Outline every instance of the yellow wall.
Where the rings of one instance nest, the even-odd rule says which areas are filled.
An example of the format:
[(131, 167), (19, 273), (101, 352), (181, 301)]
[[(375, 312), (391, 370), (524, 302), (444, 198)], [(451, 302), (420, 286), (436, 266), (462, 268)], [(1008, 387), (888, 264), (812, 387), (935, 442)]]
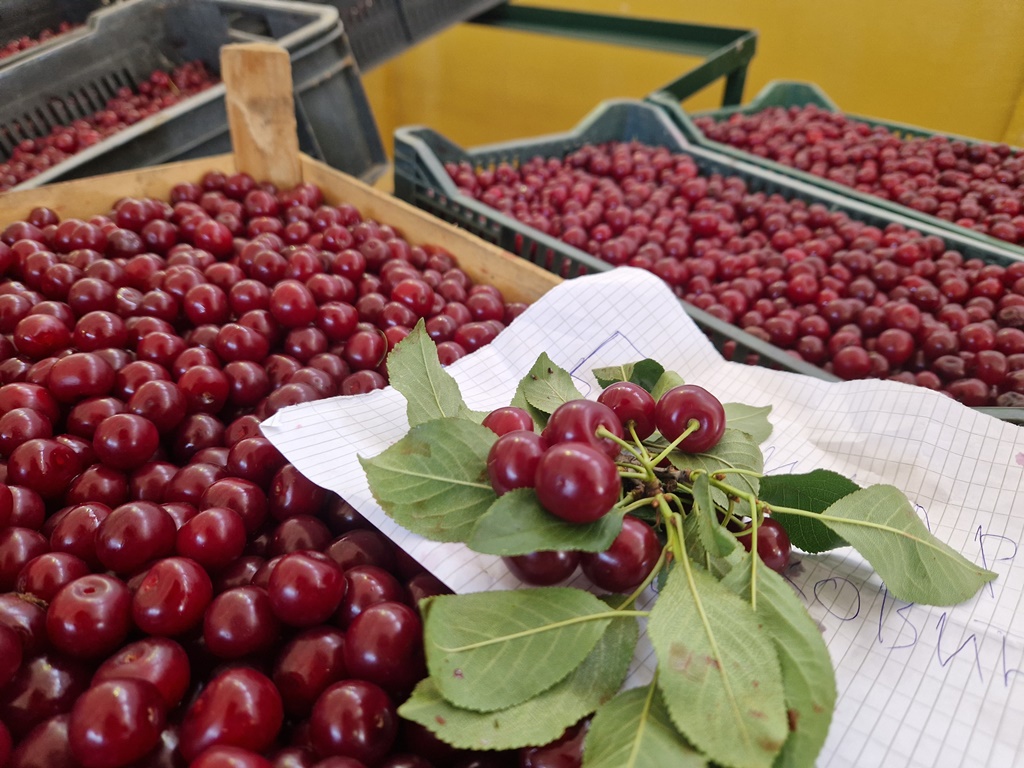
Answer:
[[(1017, 0), (697, 0), (686, 2), (661, 0), (533, 0), (524, 4), (757, 29), (759, 47), (749, 70), (744, 99), (752, 98), (769, 79), (794, 79), (815, 81), (846, 111), (1024, 146), (1024, 2)], [(615, 97), (641, 97), (691, 68), (697, 61), (672, 55), (460, 24), (365, 75), (365, 82), (382, 132), (389, 146), (395, 126), (427, 124), (464, 147), (569, 129), (600, 100)], [(721, 87), (712, 87), (685, 103), (689, 109), (708, 108), (720, 103)]]

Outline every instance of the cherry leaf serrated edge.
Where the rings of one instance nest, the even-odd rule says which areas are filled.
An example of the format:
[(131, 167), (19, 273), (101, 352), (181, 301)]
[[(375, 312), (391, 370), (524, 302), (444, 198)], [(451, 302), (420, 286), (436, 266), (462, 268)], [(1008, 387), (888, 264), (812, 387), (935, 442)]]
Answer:
[(592, 721), (584, 743), (583, 768), (705, 768), (707, 760), (692, 748), (675, 729), (661, 696), (654, 684), (645, 687), (630, 689), (619, 694), (597, 711)]
[(487, 475), (486, 458), (497, 436), (491, 430), (462, 418), (447, 418), (424, 423), (412, 428), (406, 436), (378, 455), (370, 458), (359, 457), (360, 464), (366, 474), (370, 489), (376, 501), (389, 516), (408, 530), (435, 541), (466, 542), (477, 521), (496, 499)]
[(858, 490), (845, 496), (827, 508), (817, 519), (841, 536), (866, 558), (894, 596), (903, 601), (942, 606), (960, 603), (975, 595), (984, 584), (996, 578), (996, 574), (971, 562), (954, 549), (931, 534), (915, 512), (908, 498), (897, 487), (879, 484)]
[[(790, 733), (772, 768), (801, 768), (813, 765), (826, 739), (833, 714), (837, 695), (835, 675), (831, 658), (817, 623), (812, 619), (792, 588), (780, 575), (765, 566), (758, 560), (756, 614), (768, 631), (777, 653), (781, 669)], [(722, 579), (721, 583), (744, 599), (749, 601), (751, 580), (750, 554), (745, 554)], [(716, 564), (729, 569), (729, 564), (720, 561)]]
[(694, 746), (715, 762), (731, 768), (769, 768), (785, 741), (788, 733), (781, 670), (773, 644), (749, 605), (694, 563), (681, 562), (672, 569), (666, 585), (650, 613), (647, 630), (658, 660), (658, 684), (674, 724)]
[(591, 651), (612, 620), (608, 606), (589, 592), (571, 588), (549, 587), (534, 589), (437, 596), (420, 603), (424, 618), (424, 644), (428, 670), (445, 699), (459, 707), (483, 712), (504, 709), (521, 703), (558, 683), (577, 667)]
[(520, 704), (506, 709), (482, 713), (456, 707), (444, 699), (433, 680), (429, 677), (420, 683), (411, 696), (399, 709), (400, 715), (424, 726), (448, 744), (462, 749), (499, 750), (545, 745), (558, 738), (564, 730), (592, 712), (616, 693), (625, 678), (640, 631), (636, 619), (623, 619), (613, 621), (583, 662), (563, 680), (551, 688)]
[(570, 373), (553, 363), (546, 353), (541, 353), (534, 365), (520, 383), (516, 393), (517, 399), (521, 391), (524, 399), (532, 408), (544, 414), (549, 415), (565, 402), (584, 398), (573, 383)]
[(438, 358), (436, 345), (426, 332), (424, 322), (421, 318), (406, 338), (397, 344), (387, 359), (388, 374), (391, 386), (406, 398), (407, 404), (407, 417), (411, 427), (440, 418), (466, 416), (470, 415), (457, 382), (441, 365)]

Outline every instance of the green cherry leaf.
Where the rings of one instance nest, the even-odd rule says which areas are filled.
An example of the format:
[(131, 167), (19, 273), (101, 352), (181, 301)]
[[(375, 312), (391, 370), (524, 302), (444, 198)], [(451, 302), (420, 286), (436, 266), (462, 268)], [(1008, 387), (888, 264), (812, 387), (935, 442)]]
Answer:
[[(758, 560), (756, 616), (771, 636), (781, 667), (787, 716), (790, 733), (772, 768), (798, 768), (813, 765), (826, 739), (833, 714), (837, 694), (835, 676), (831, 658), (819, 628), (785, 580)], [(721, 583), (746, 601), (750, 600), (751, 562), (749, 553), (722, 578)]]
[(984, 584), (996, 578), (996, 574), (969, 561), (955, 550), (932, 535), (917, 515), (907, 497), (897, 488), (887, 485), (875, 485), (852, 492), (828, 507), (820, 516), (821, 521), (857, 549), (869, 562), (894, 596), (903, 601), (934, 605), (953, 605), (968, 599), (979, 591)]
[(420, 603), (424, 618), (424, 644), (429, 672), (442, 696), (457, 707), (483, 712), (505, 709), (521, 703), (552, 687), (580, 665), (595, 646), (612, 620), (610, 608), (595, 596), (578, 589), (553, 587), (522, 590), (439, 596)]
[[(771, 475), (761, 478), (760, 499), (770, 505), (776, 505), (821, 513), (832, 504), (851, 493), (861, 488), (844, 476), (828, 470), (817, 469), (809, 473), (799, 474)], [(772, 512), (771, 516), (785, 528), (793, 545), (808, 553), (818, 553), (849, 545), (843, 538), (819, 520), (808, 517)]]
[(737, 545), (736, 539), (719, 523), (712, 498), (710, 482), (707, 475), (702, 474), (697, 477), (693, 484), (693, 495), (694, 513), (690, 517), (695, 518), (694, 522), (699, 540), (705, 551), (715, 558), (724, 557), (733, 551)]
[(685, 383), (683, 378), (677, 373), (673, 371), (665, 371), (658, 379), (651, 391), (652, 396), (657, 402), (664, 393), (673, 388), (681, 385)]
[(407, 337), (396, 345), (387, 360), (390, 384), (406, 398), (408, 420), (411, 427), (441, 418), (467, 415), (468, 410), (456, 381), (444, 370), (439, 361), (435, 344), (426, 332), (422, 318)]
[(756, 443), (761, 444), (771, 435), (773, 428), (768, 416), (772, 410), (772, 406), (755, 407), (740, 403), (729, 402), (723, 404), (726, 416), (726, 424), (728, 428), (735, 429), (751, 435)]
[(788, 732), (781, 671), (772, 641), (749, 606), (704, 570), (685, 561), (674, 567), (649, 616), (648, 633), (659, 663), (657, 681), (674, 724), (693, 745), (715, 763), (734, 768), (769, 768), (786, 740)]
[[(745, 432), (727, 428), (718, 444), (705, 453), (690, 454), (672, 450), (668, 459), (679, 470), (703, 470), (709, 474), (724, 473), (725, 481), (734, 487), (757, 496), (759, 491), (759, 478), (755, 475), (730, 473), (734, 469), (747, 470), (759, 474), (763, 471), (763, 456), (757, 442)], [(723, 507), (727, 506), (727, 499), (724, 493), (718, 489), (712, 488), (712, 495), (715, 503)]]
[(522, 379), (519, 386), (527, 403), (535, 409), (549, 416), (563, 403), (583, 397), (573, 382), (569, 373), (552, 362), (546, 353), (542, 353), (527, 375)]
[(461, 418), (445, 418), (416, 426), (404, 437), (377, 456), (359, 459), (374, 497), (383, 510), (398, 523), (413, 532), (435, 541), (466, 541), (477, 521), (496, 499), (487, 474), (486, 457), (496, 437), (491, 430)]
[(708, 762), (686, 742), (674, 727), (658, 689), (653, 685), (624, 691), (599, 709), (593, 718), (584, 743), (584, 767), (592, 768), (705, 768)]
[(664, 373), (664, 369), (659, 362), (649, 359), (645, 359), (638, 362), (598, 369), (593, 370), (595, 377), (602, 388), (606, 388), (611, 384), (621, 381), (626, 381), (636, 384), (649, 392), (653, 390), (659, 380)]
[(448, 744), (460, 749), (501, 750), (544, 745), (558, 738), (564, 730), (592, 712), (616, 693), (625, 678), (638, 637), (637, 620), (625, 618), (613, 621), (581, 664), (559, 683), (522, 703), (506, 709), (482, 713), (454, 706), (443, 698), (433, 678), (424, 679), (398, 711), (401, 716), (424, 726)]
[(572, 550), (594, 552), (604, 551), (610, 546), (621, 529), (623, 514), (614, 510), (593, 523), (585, 524), (570, 523), (550, 513), (542, 507), (532, 489), (517, 489), (506, 493), (497, 499), (475, 525), (467, 543), (470, 548), (480, 553), (505, 556), (521, 555), (544, 550)]

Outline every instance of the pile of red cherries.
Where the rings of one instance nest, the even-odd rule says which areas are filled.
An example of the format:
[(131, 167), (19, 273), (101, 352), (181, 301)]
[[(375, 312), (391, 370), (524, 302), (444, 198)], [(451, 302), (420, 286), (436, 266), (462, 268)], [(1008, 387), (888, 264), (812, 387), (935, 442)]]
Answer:
[(115, 96), (107, 101), (104, 109), (66, 125), (55, 126), (48, 135), (21, 140), (6, 160), (0, 163), (0, 192), (26, 181), (81, 151), (154, 114), (215, 85), (219, 80), (210, 73), (202, 62), (194, 61), (177, 66), (170, 73), (160, 70), (154, 72), (134, 90), (127, 86), (120, 88)]
[(82, 26), (81, 24), (74, 24), (65, 21), (60, 23), (56, 28), (43, 30), (35, 37), (23, 36), (10, 40), (0, 47), (0, 60), (13, 56), (23, 51), (28, 50)]
[(646, 268), (666, 281), (680, 298), (843, 379), (890, 378), (941, 391), (970, 406), (1019, 406), (1024, 404), (1024, 261), (1002, 265), (965, 257), (934, 235), (925, 235), (894, 222), (881, 229), (815, 203), (749, 189), (743, 178), (702, 174), (692, 156), (633, 142), (586, 145), (562, 158), (529, 158), (516, 167), (509, 163), (477, 168), (468, 162), (447, 164), (447, 171), (463, 193), (613, 265)]
[(875, 126), (812, 105), (801, 107), (772, 107), (749, 115), (735, 114), (720, 122), (705, 116), (693, 121), (709, 138), (908, 207), (1015, 244), (1024, 244), (1024, 155), (1004, 144), (975, 143), (938, 136), (901, 136), (882, 126)]
[(170, 201), (124, 198), (106, 215), (60, 221), (52, 210), (38, 209), (0, 232), (0, 666), (0, 765), (6, 768), (180, 766), (252, 768), (424, 768), (504, 766), (519, 756), (458, 753), (396, 715), (396, 708), (424, 673), (417, 599), (446, 589), (341, 500), (303, 477), (259, 431), (259, 421), (287, 405), (378, 388), (386, 383), (385, 353), (421, 318), (450, 361), (491, 340), (524, 306), (505, 302), (494, 286), (474, 285), (443, 249), (412, 244), (388, 224), (366, 219), (351, 204), (329, 205), (313, 184), (280, 191), (242, 174), (208, 173), (200, 182), (174, 186)]

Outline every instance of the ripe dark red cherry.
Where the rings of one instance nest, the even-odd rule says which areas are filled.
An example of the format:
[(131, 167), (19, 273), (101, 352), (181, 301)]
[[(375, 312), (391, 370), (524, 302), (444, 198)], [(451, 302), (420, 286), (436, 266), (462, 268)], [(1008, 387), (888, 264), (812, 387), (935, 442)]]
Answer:
[(273, 611), (266, 589), (254, 586), (244, 586), (227, 590), (216, 597), (210, 604), (204, 615), (203, 635), (208, 649), (216, 656), (227, 659), (239, 658), (267, 650), (279, 640), (280, 623)]
[[(784, 573), (788, 565), (791, 552), (791, 544), (788, 535), (783, 527), (775, 519), (764, 517), (758, 527), (757, 538), (757, 553), (766, 566), (779, 573)], [(752, 547), (752, 536), (748, 534), (737, 536), (748, 553)]]
[(416, 611), (402, 603), (386, 601), (366, 608), (351, 623), (346, 631), (344, 654), (346, 667), (351, 677), (372, 682), (397, 696), (405, 695), (421, 679), (426, 676), (422, 637), (422, 623)]
[(595, 435), (598, 428), (603, 427), (609, 432), (621, 439), (623, 435), (622, 423), (612, 409), (602, 403), (583, 399), (578, 399), (564, 403), (553, 412), (544, 430), (543, 435), (550, 445), (571, 442), (582, 442), (602, 451), (612, 459), (618, 456), (621, 449), (615, 441)]
[(564, 442), (551, 446), (539, 460), (535, 477), (535, 486), (538, 499), (544, 508), (557, 516), (574, 523), (587, 523), (596, 521), (610, 510), (619, 499), (621, 487), (615, 463), (606, 454), (586, 443)]
[(696, 420), (698, 428), (678, 444), (677, 449), (687, 453), (698, 453), (708, 450), (716, 445), (724, 433), (726, 422), (724, 409), (720, 401), (711, 393), (699, 386), (684, 384), (668, 390), (658, 401), (655, 412), (655, 419), (658, 430), (667, 440), (674, 441), (689, 428), (691, 420)]
[(581, 553), (580, 562), (583, 572), (594, 585), (609, 592), (624, 593), (633, 590), (651, 573), (660, 555), (661, 545), (651, 527), (642, 521), (628, 515), (623, 518), (623, 528), (607, 551), (595, 553)]
[(597, 401), (609, 407), (618, 417), (627, 433), (626, 426), (631, 422), (638, 438), (642, 441), (652, 434), (655, 428), (655, 402), (652, 396), (640, 386), (630, 382), (620, 381), (612, 384), (605, 388), (598, 397)]
[(185, 557), (170, 557), (158, 561), (149, 568), (132, 597), (132, 616), (137, 627), (149, 635), (162, 636), (173, 636), (180, 635), (199, 625), (206, 609), (213, 597), (213, 588), (211, 580), (205, 569), (198, 563)]
[(337, 609), (345, 593), (346, 583), (343, 572), (333, 560), (318, 552), (294, 552), (284, 556), (271, 573), (267, 589), (272, 609), (280, 620), (292, 626), (306, 627), (322, 623), (332, 616)]
[(283, 722), (283, 709), (280, 696), (272, 681), (257, 670), (238, 666), (219, 674), (210, 681), (186, 712), (181, 725), (179, 747), (182, 755), (190, 762), (206, 749), (215, 745), (235, 746), (261, 753), (274, 742)]
[(320, 755), (350, 757), (370, 765), (376, 764), (389, 752), (397, 736), (398, 722), (394, 707), (385, 691), (372, 683), (358, 680), (345, 680), (331, 686), (316, 700), (310, 719), (310, 741)]
[(96, 532), (95, 543), (96, 556), (103, 566), (119, 574), (125, 575), (133, 573), (150, 561), (174, 554), (177, 529), (173, 519), (166, 510), (154, 502), (138, 501), (119, 506), (103, 519)]
[(272, 677), (282, 697), (286, 713), (293, 717), (302, 718), (307, 716), (316, 700), (327, 687), (347, 676), (344, 658), (345, 635), (339, 629), (323, 626), (305, 630), (287, 643), (275, 662)]
[(532, 417), (524, 409), (512, 406), (507, 406), (493, 410), (483, 419), (482, 424), (500, 436), (512, 431), (519, 430), (534, 431), (534, 423)]
[(154, 685), (160, 693), (168, 712), (180, 702), (188, 688), (190, 677), (190, 665), (187, 653), (177, 642), (163, 637), (148, 637), (125, 646), (101, 664), (91, 679), (93, 685), (109, 680), (126, 679), (137, 679), (144, 680)]
[(577, 569), (580, 559), (580, 553), (575, 551), (546, 550), (518, 556), (511, 556), (503, 558), (506, 565), (513, 574), (527, 584), (539, 586), (551, 586), (567, 580)]
[(159, 444), (159, 431), (154, 423), (136, 414), (119, 413), (104, 419), (96, 428), (93, 438), (93, 446), (101, 460), (110, 467), (123, 471), (134, 470), (149, 461)]
[(124, 583), (112, 577), (100, 574), (91, 574), (80, 578), (66, 585), (57, 593), (47, 609), (46, 618), (47, 635), (55, 648), (78, 658), (94, 658), (106, 656), (121, 644), (131, 628), (130, 594)]
[(541, 457), (548, 448), (547, 442), (542, 436), (531, 431), (516, 430), (502, 434), (490, 449), (487, 460), (487, 469), (491, 484), (496, 494), (500, 496), (513, 489), (534, 487), (536, 471)]
[(166, 715), (166, 705), (158, 689), (150, 682), (140, 679), (118, 679), (96, 683), (78, 699), (72, 709), (68, 729), (69, 744), (74, 755), (85, 768), (121, 768), (144, 756), (158, 744)]

